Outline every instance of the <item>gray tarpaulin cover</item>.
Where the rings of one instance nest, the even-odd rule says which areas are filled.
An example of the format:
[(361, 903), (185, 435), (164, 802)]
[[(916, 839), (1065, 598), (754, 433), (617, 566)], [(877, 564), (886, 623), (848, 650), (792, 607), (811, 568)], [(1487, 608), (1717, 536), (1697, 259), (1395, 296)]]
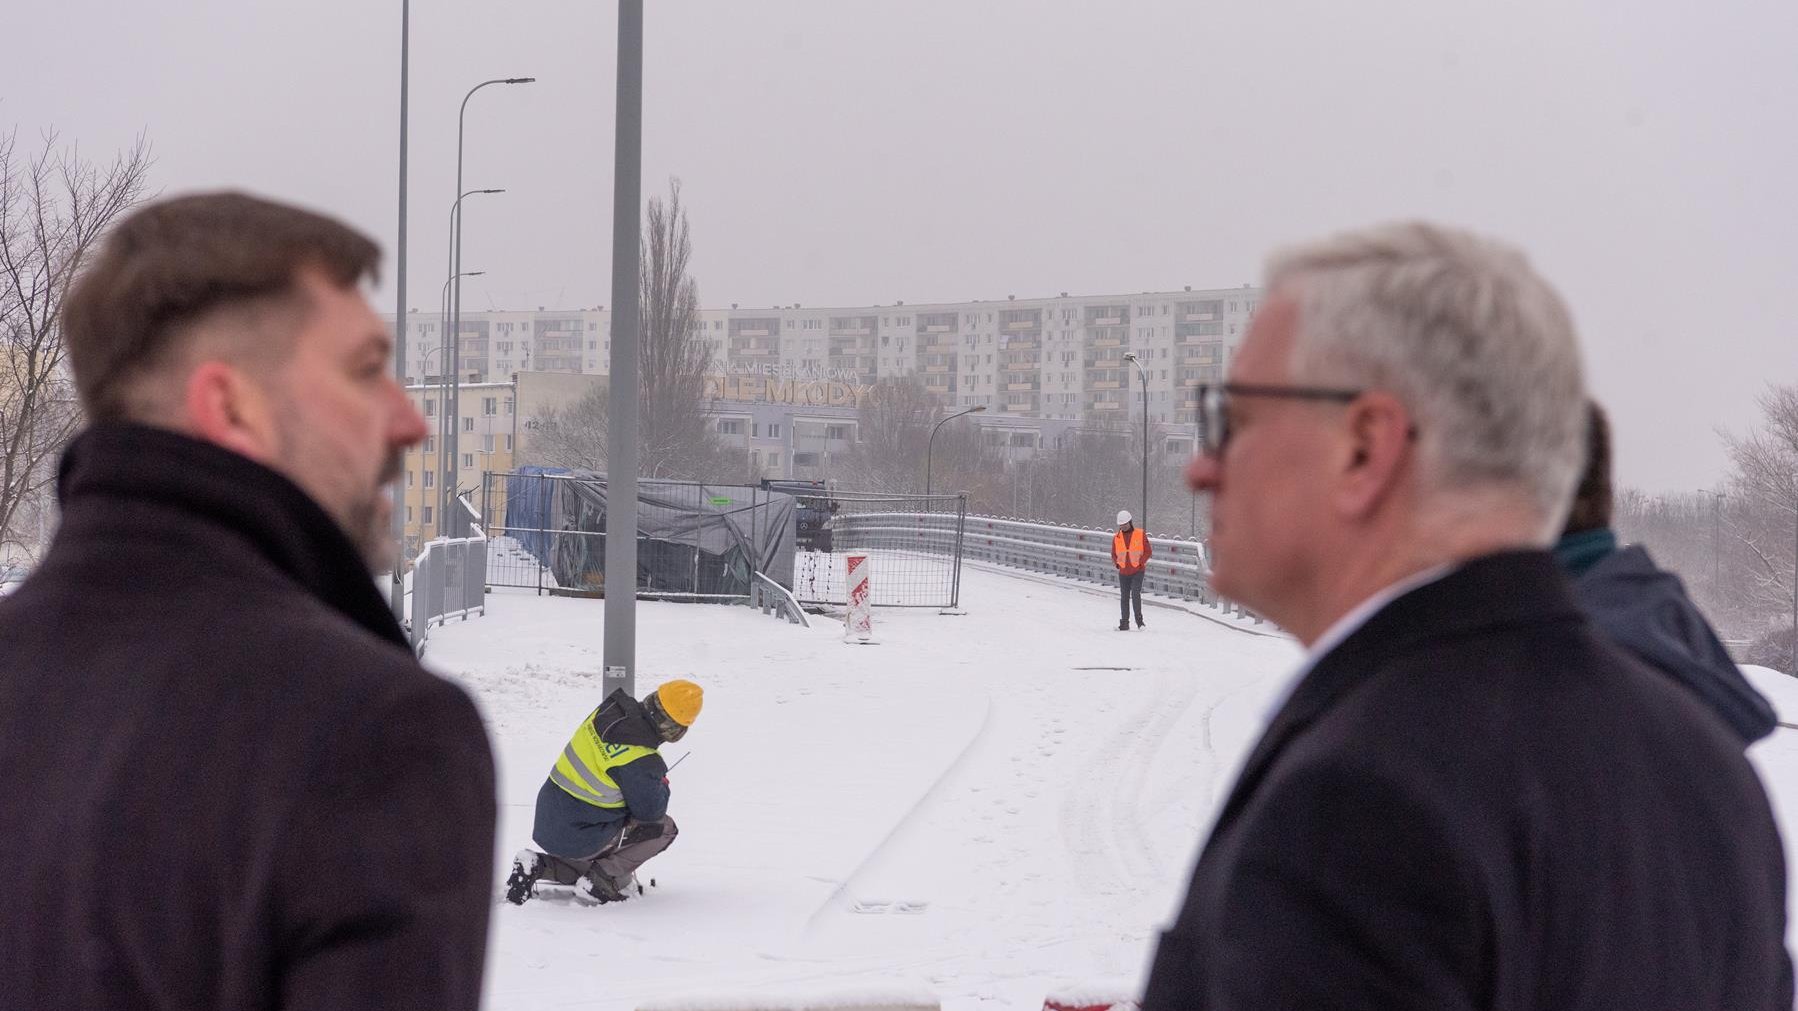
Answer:
[[(793, 496), (752, 487), (639, 480), (639, 588), (644, 591), (746, 594), (749, 588), (751, 559), (759, 570), (784, 586), (792, 586), (797, 505)], [(520, 485), (508, 490), (506, 526), (564, 531), (605, 532), (606, 478), (588, 471), (521, 474), (509, 480)], [(551, 535), (527, 539), (526, 547), (548, 563), (561, 586), (598, 588), (603, 582), (603, 538), (557, 536)]]

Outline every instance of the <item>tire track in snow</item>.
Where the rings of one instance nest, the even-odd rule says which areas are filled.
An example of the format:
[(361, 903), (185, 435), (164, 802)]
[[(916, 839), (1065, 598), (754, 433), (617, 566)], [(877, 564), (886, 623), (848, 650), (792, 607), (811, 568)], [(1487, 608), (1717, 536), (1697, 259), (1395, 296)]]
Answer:
[(987, 736), (993, 720), (994, 706), (989, 695), (982, 719), (974, 734), (953, 760), (949, 762), (918, 799), (895, 822), (888, 832), (825, 899), (806, 921), (805, 930), (810, 931), (825, 912), (839, 905), (839, 900), (848, 893), (857, 878), (877, 863), (880, 857), (937, 801), (946, 785), (964, 768), (970, 756)]
[(1143, 802), (1157, 756), (1168, 737), (1198, 699), (1203, 684), (1189, 676), (1161, 673), (1141, 706), (1133, 709), (1094, 750), (1096, 759), (1071, 776), (1072, 786), (1063, 799), (1061, 814), (1062, 833), (1076, 880), (1105, 894), (1142, 887), (1146, 882), (1158, 881), (1164, 869), (1146, 831), (1147, 816)]

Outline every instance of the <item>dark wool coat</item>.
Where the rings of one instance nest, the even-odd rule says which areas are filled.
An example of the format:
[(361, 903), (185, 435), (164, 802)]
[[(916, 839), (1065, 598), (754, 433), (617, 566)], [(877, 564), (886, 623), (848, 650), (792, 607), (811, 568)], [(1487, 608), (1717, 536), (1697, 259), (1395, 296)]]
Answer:
[(0, 799), (0, 1007), (41, 1009), (410, 1008), (457, 1011), (477, 1007), (493, 886), (494, 764), (478, 712), (461, 689), (422, 670), (347, 536), (291, 481), (232, 452), (163, 431), (107, 424), (83, 434), (67, 452), (60, 477), (64, 521), (46, 560), (18, 592), (0, 601)]
[(1615, 648), (1584, 618), (1550, 554), (1518, 551), (1481, 558), (1390, 603), (1321, 659), (1281, 709), (1251, 754), (1198, 861), (1183, 908), (1156, 952), (1143, 1010), (1409, 1009), (1791, 1011), (1794, 987), (1784, 941), (1786, 883), (1781, 843), (1768, 801), (1737, 737), (1690, 692)]
[(1657, 566), (1644, 548), (1630, 545), (1603, 556), (1573, 580), (1573, 594), (1599, 628), (1639, 659), (1682, 684), (1712, 708), (1748, 745), (1772, 733), (1778, 718), (1768, 701), (1750, 685), (1687, 594), (1679, 577)]

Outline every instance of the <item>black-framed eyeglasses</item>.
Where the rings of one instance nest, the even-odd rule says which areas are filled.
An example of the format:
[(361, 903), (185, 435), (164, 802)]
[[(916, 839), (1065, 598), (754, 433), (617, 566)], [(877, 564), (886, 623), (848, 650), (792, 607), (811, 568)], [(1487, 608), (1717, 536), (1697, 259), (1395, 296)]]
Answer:
[(1233, 397), (1263, 397), (1340, 403), (1345, 404), (1352, 402), (1367, 391), (1341, 388), (1229, 383), (1219, 385), (1201, 384), (1196, 387), (1200, 451), (1206, 455), (1216, 457), (1221, 455), (1230, 438), (1229, 406)]

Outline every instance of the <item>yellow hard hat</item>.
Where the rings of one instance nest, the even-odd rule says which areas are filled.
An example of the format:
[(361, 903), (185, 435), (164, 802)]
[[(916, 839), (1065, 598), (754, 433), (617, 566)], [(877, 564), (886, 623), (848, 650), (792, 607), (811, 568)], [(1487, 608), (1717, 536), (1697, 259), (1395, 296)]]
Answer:
[(661, 708), (671, 719), (683, 727), (691, 727), (703, 705), (703, 689), (691, 680), (677, 679), (662, 684), (655, 692), (655, 697)]

